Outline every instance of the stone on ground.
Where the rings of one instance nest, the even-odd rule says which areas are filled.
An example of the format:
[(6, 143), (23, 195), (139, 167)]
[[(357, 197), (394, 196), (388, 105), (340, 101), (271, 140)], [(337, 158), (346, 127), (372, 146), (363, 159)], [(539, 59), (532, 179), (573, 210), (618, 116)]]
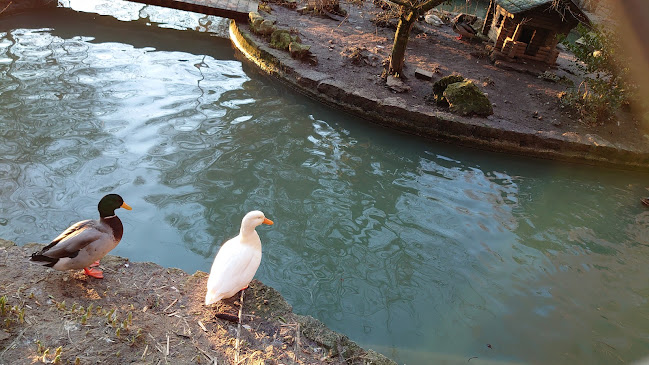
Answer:
[(453, 75), (446, 76), (437, 81), (433, 85), (433, 99), (438, 106), (448, 107), (449, 104), (443, 94), (446, 89), (448, 85), (459, 82), (464, 81), (464, 77), (460, 75), (455, 74)]
[(462, 115), (474, 115), (487, 116), (493, 114), (493, 109), (491, 103), (485, 94), (470, 80), (449, 84), (443, 94), (444, 97), (448, 102), (450, 106), (449, 108), (451, 112)]

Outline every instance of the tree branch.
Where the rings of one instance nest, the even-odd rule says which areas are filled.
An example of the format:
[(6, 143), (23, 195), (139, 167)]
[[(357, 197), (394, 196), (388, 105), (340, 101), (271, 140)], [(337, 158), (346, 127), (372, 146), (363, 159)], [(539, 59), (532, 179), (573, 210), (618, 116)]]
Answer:
[(446, 1), (447, 0), (427, 0), (427, 1), (417, 7), (419, 9), (420, 13), (424, 13), (439, 5), (440, 5)]
[(405, 8), (411, 9), (415, 9), (419, 14), (424, 13), (433, 8), (443, 3), (448, 0), (428, 0), (420, 4), (415, 4), (418, 2), (415, 0), (387, 0)]
[(400, 6), (405, 7), (411, 7), (412, 5), (411, 3), (407, 1), (397, 0), (389, 0), (389, 1), (394, 3)]

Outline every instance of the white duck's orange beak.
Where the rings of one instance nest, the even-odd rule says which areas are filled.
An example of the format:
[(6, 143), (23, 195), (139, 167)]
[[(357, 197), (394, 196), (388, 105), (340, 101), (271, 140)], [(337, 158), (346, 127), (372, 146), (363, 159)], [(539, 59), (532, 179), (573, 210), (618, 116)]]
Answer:
[(124, 202), (123, 203), (121, 206), (121, 208), (123, 208), (127, 210), (132, 210), (132, 209), (129, 205)]
[(261, 223), (269, 225), (273, 225), (274, 223), (273, 221), (267, 218), (264, 218), (264, 221)]

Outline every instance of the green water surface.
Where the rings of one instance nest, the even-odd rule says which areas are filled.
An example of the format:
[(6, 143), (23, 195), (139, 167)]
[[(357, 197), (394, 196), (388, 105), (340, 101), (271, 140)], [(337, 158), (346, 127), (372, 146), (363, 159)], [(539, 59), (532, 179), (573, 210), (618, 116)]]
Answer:
[(215, 18), (168, 13), (136, 3), (105, 16), (62, 9), (0, 18), (0, 237), (21, 243), (49, 241), (74, 221), (96, 217), (98, 198), (111, 191), (122, 195), (133, 211), (117, 210), (125, 226), (124, 238), (113, 253), (138, 261), (151, 261), (189, 271), (208, 271), (219, 244), (238, 233), (240, 220), (247, 211), (260, 208), (276, 225), (259, 227), (264, 254), (257, 278), (279, 290), (299, 313), (312, 315), (366, 347), (377, 349), (402, 364), (465, 363), (470, 363), (611, 364), (634, 361), (649, 354), (649, 210), (638, 202), (646, 194), (649, 175), (530, 159), (463, 148), (400, 134), (317, 104), (259, 73), (233, 50), (228, 39), (214, 36), (223, 28)]

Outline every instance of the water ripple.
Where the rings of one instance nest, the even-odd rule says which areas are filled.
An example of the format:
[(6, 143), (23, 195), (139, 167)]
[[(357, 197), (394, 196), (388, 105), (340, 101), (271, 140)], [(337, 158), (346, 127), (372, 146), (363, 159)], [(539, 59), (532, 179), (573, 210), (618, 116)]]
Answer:
[[(500, 352), (492, 360), (571, 363), (552, 353), (557, 342), (565, 353), (573, 347), (598, 348), (590, 342), (594, 335), (580, 327), (580, 323), (594, 323), (599, 337), (627, 338), (633, 348), (622, 355), (627, 360), (644, 347), (645, 324), (635, 325), (631, 318), (647, 316), (643, 304), (649, 296), (642, 270), (634, 271), (649, 254), (649, 217), (638, 210), (637, 197), (645, 193), (646, 176), (595, 171), (457, 149), (382, 130), (309, 101), (266, 78), (247, 75), (226, 40), (146, 26), (141, 22), (95, 21), (93, 16), (63, 12), (31, 21), (28, 15), (0, 21), (0, 237), (23, 242), (46, 242), (75, 220), (96, 216), (97, 197), (109, 192), (119, 192), (134, 209), (118, 212), (126, 227), (124, 238), (115, 252), (139, 261), (152, 261), (189, 270), (207, 270), (220, 244), (237, 233), (244, 212), (261, 208), (277, 224), (258, 228), (265, 253), (257, 277), (280, 290), (298, 312), (314, 315), (361, 343), (416, 351), (431, 360), (436, 352), (465, 357), (486, 343), (497, 343)], [(126, 7), (123, 16), (158, 16), (157, 12)], [(586, 356), (573, 362), (604, 363), (606, 358)], [(602, 319), (599, 308), (622, 325)], [(623, 271), (624, 281), (614, 276)], [(609, 304), (620, 300), (619, 309)]]

